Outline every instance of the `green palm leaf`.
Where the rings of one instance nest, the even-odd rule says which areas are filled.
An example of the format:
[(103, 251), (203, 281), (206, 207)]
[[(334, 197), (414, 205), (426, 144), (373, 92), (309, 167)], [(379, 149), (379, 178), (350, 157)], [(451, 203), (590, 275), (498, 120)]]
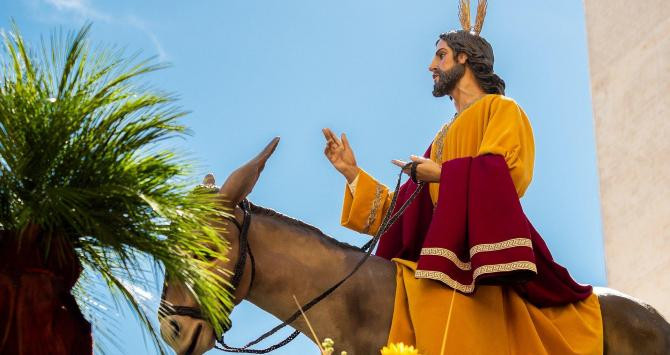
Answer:
[[(138, 255), (148, 255), (153, 261), (156, 275), (160, 269), (192, 289), (202, 308), (219, 332), (231, 306), (231, 298), (223, 278), (225, 272), (214, 265), (210, 258), (225, 259), (227, 244), (219, 236), (222, 231), (208, 223), (214, 217), (226, 213), (219, 209), (214, 194), (189, 193), (187, 177), (192, 173), (192, 164), (167, 148), (169, 140), (184, 135), (187, 129), (177, 122), (185, 113), (175, 106), (173, 97), (138, 84), (137, 78), (164, 67), (150, 60), (140, 61), (133, 57), (124, 58), (122, 52), (104, 48), (92, 50), (87, 40), (90, 24), (67, 36), (56, 32), (38, 51), (30, 51), (15, 25), (11, 33), (3, 33), (5, 50), (1, 57), (0, 90), (0, 230), (19, 231), (36, 224), (45, 236), (42, 245), (45, 255), (57, 258), (64, 248), (73, 248), (81, 264), (100, 275), (114, 295), (130, 304), (160, 350), (164, 351), (149, 316), (122, 281), (136, 279), (141, 264)], [(85, 305), (93, 299), (79, 289), (79, 303)], [(92, 319), (92, 323), (105, 323), (104, 319)], [(90, 312), (99, 316), (104, 317), (104, 312)]]

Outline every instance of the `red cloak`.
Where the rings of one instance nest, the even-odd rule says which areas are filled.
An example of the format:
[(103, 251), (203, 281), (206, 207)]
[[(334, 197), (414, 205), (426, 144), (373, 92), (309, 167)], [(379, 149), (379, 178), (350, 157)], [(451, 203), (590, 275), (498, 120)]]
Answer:
[[(438, 280), (463, 293), (475, 293), (476, 286), (483, 284), (509, 284), (521, 295), (537, 306), (556, 306), (581, 300), (592, 294), (592, 287), (575, 282), (566, 269), (554, 261), (544, 241), (524, 214), (513, 182), (504, 158), (498, 154), (449, 160), (442, 165), (438, 202), (433, 205), (428, 189), (424, 188), (395, 224), (382, 236), (376, 254), (387, 259), (400, 258), (418, 262), (416, 276)], [(398, 193), (396, 210), (408, 199), (417, 186), (411, 180), (403, 184)]]

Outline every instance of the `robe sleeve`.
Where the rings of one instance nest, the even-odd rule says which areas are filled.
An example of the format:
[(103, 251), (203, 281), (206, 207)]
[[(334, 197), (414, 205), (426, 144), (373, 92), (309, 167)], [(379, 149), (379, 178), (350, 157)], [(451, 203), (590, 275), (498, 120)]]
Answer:
[(518, 195), (521, 198), (532, 180), (534, 161), (534, 143), (532, 129), (526, 115), (514, 101), (508, 98), (502, 98), (492, 104), (490, 118), (484, 132), (483, 139), (478, 151), (477, 156), (488, 154), (494, 154), (503, 156), (507, 165)]
[(358, 232), (371, 235), (375, 235), (380, 227), (382, 219), (390, 205), (393, 193), (384, 185), (380, 183), (361, 169), (356, 179), (355, 189), (352, 189), (350, 185), (345, 186), (344, 199), (341, 220), (341, 225)]
[(357, 175), (354, 180), (350, 183), (348, 183), (349, 191), (352, 193), (350, 194), (355, 194), (355, 190), (357, 183), (358, 179), (358, 175)]

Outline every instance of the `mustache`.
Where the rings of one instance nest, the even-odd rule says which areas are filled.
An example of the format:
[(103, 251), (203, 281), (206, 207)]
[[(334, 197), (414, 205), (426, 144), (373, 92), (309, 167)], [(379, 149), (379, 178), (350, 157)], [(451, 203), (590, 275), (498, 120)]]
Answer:
[(433, 71), (433, 75), (438, 75), (438, 80), (435, 82), (433, 90), (433, 97), (439, 97), (446, 96), (454, 90), (457, 84), (464, 75), (465, 73), (465, 64), (456, 63), (453, 67), (448, 70), (444, 71), (437, 68)]

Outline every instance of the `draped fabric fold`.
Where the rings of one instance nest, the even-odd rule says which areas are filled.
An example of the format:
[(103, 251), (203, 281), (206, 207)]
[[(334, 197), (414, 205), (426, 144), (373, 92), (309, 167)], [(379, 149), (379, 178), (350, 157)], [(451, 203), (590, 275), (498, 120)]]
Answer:
[[(399, 258), (418, 262), (415, 277), (437, 280), (465, 294), (472, 294), (478, 285), (489, 284), (511, 284), (519, 294), (537, 306), (555, 306), (586, 299), (592, 292), (591, 286), (579, 284), (572, 279), (567, 270), (554, 261), (545, 243), (523, 213), (516, 190), (504, 158), (499, 155), (488, 154), (476, 157), (468, 157), (449, 160), (442, 165), (438, 202), (434, 206), (428, 192), (425, 188), (400, 219), (382, 237), (376, 254), (389, 259)], [(401, 205), (417, 187), (412, 181), (408, 181), (399, 189), (397, 206)]]
[(23, 240), (19, 249), (17, 234), (7, 231), (0, 231), (0, 353), (22, 355), (53, 354), (57, 355), (76, 354), (92, 354), (92, 340), (90, 323), (81, 314), (71, 291), (82, 270), (73, 249), (52, 248), (48, 259), (44, 257), (44, 249), (37, 246), (41, 236), (35, 227)]

